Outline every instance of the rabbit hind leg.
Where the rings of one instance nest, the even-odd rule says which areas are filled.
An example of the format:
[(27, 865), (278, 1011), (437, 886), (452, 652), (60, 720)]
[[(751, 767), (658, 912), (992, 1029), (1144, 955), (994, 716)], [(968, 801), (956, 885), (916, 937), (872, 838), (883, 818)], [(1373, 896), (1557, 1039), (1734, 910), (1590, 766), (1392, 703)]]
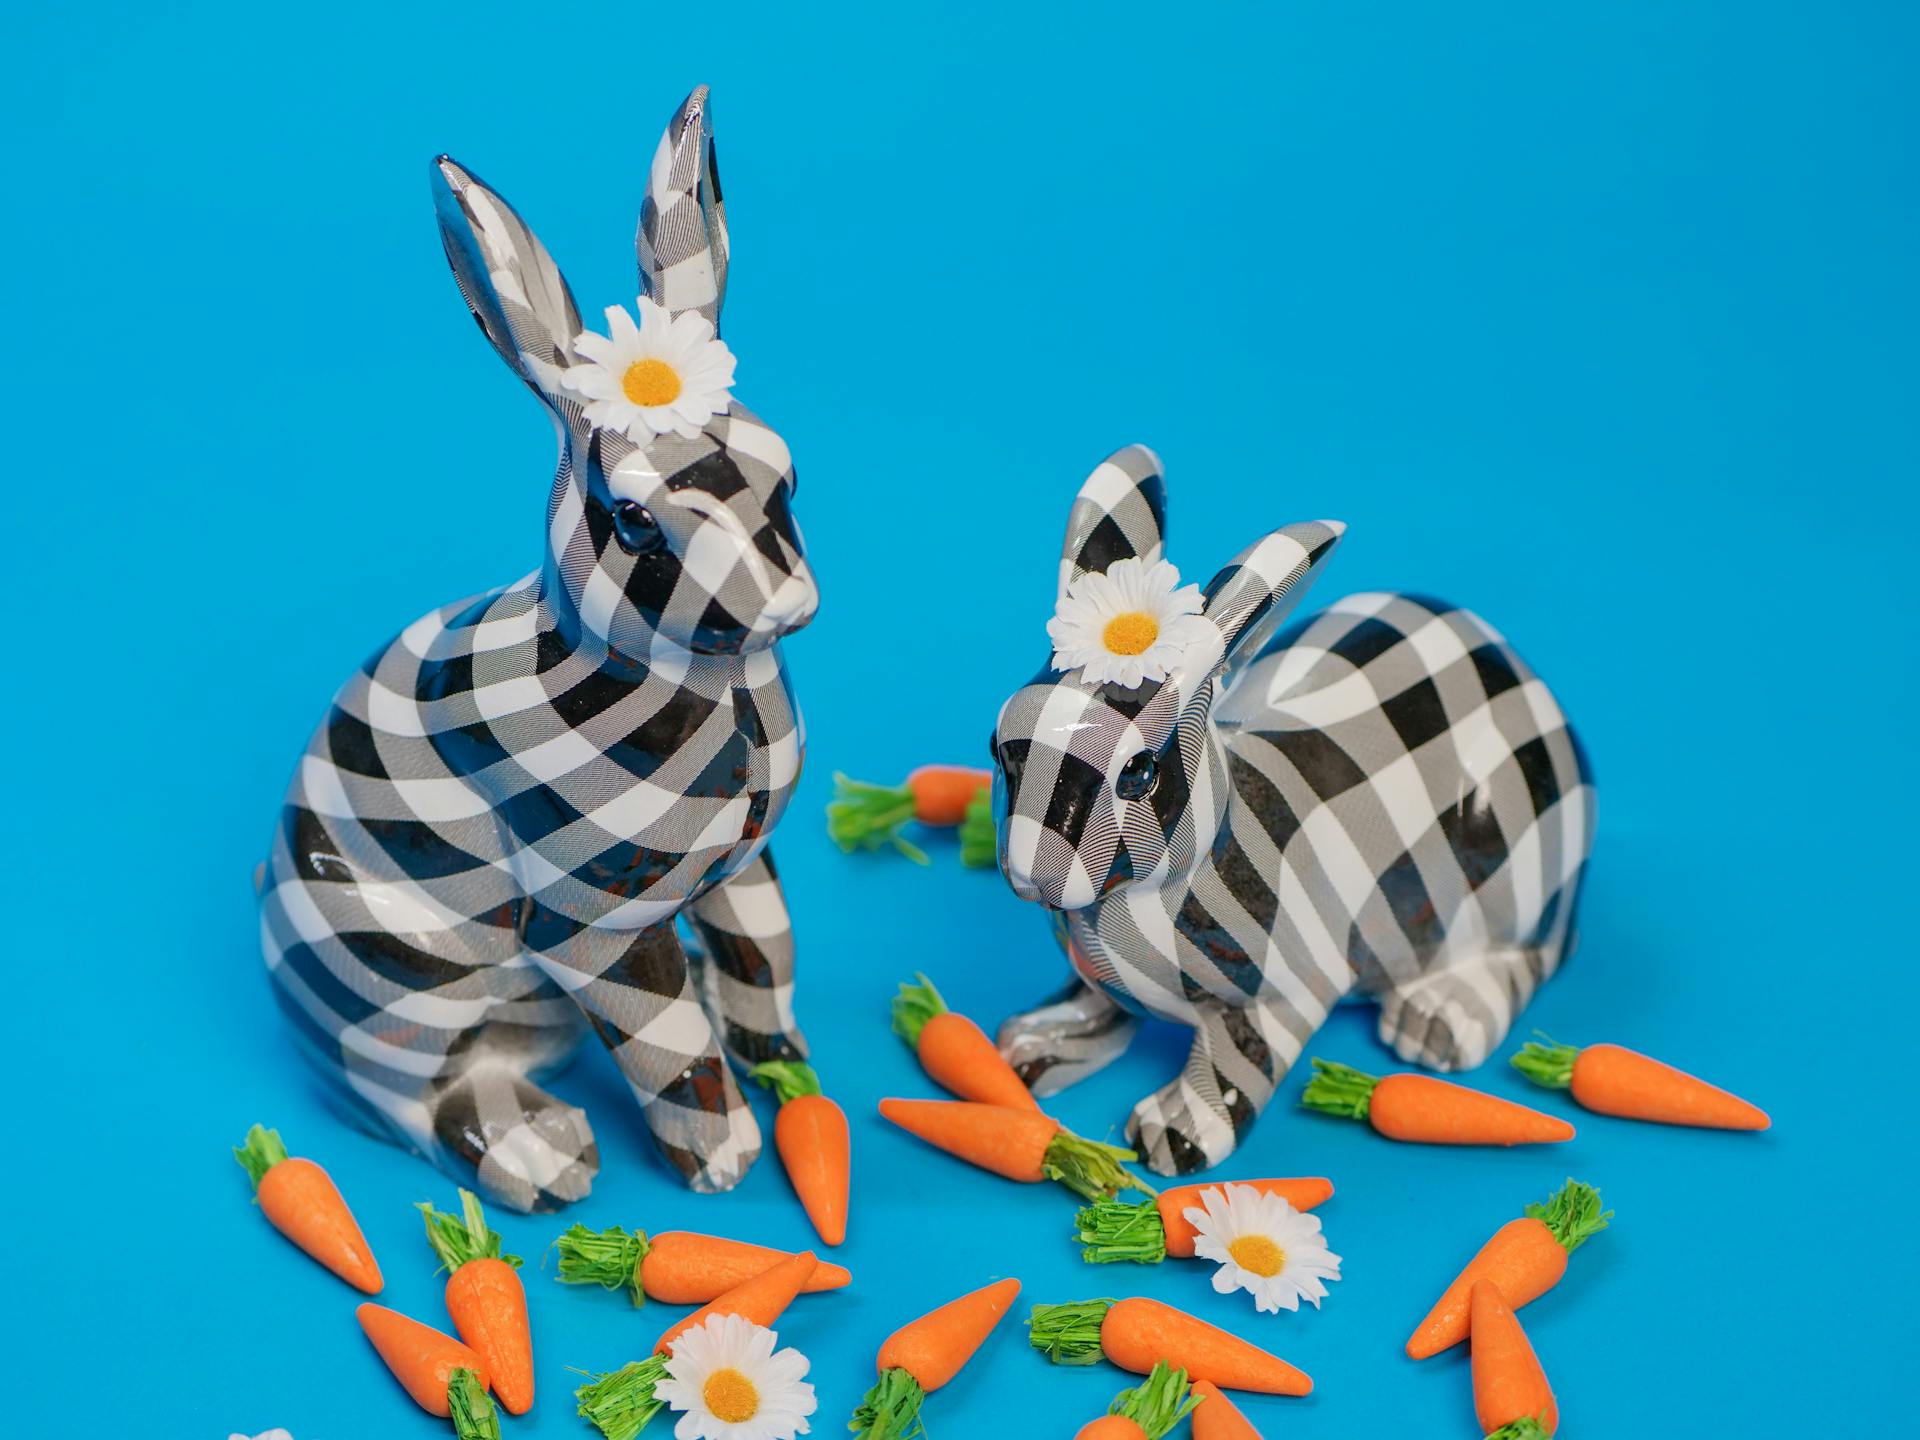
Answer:
[(1405, 1061), (1443, 1072), (1469, 1070), (1482, 1064), (1504, 1040), (1517, 1014), (1558, 961), (1558, 948), (1518, 946), (1485, 951), (1422, 974), (1388, 990), (1381, 998), (1378, 1027), (1379, 1039)]

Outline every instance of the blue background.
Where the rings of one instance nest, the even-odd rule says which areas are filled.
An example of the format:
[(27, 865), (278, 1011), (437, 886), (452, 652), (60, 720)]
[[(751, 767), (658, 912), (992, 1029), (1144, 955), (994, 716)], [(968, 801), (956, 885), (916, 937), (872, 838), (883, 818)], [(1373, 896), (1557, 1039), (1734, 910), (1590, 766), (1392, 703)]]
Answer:
[[(41, 6), (8, 19), (8, 431), (14, 684), (5, 710), (10, 904), (5, 1313), (14, 1433), (209, 1436), (288, 1425), (298, 1440), (446, 1434), (404, 1400), (354, 1327), (351, 1294), (262, 1223), (226, 1150), (258, 1118), (333, 1170), (385, 1263), (391, 1304), (445, 1322), (413, 1200), (451, 1201), (450, 1181), (330, 1119), (286, 1045), (259, 974), (250, 883), (291, 765), (333, 687), (403, 622), (534, 565), (552, 456), (548, 424), (477, 336), (446, 273), (428, 209), (426, 159), (447, 148), (508, 194), (562, 262), (586, 310), (633, 297), (630, 234), (658, 129), (694, 82), (714, 84), (736, 255), (727, 319), (744, 398), (790, 438), (825, 611), (789, 649), (813, 753), (778, 850), (803, 942), (802, 1017), (856, 1135), (852, 1289), (796, 1305), (782, 1334), (813, 1356), (821, 1435), (837, 1434), (886, 1332), (955, 1292), (1016, 1272), (1034, 1301), (1136, 1291), (1188, 1306), (1290, 1357), (1320, 1382), (1310, 1400), (1248, 1402), (1267, 1434), (1475, 1436), (1464, 1356), (1408, 1363), (1401, 1339), (1484, 1236), (1571, 1172), (1599, 1183), (1619, 1218), (1525, 1316), (1574, 1434), (1801, 1434), (1808, 1416), (1890, 1420), (1904, 1400), (1914, 1267), (1902, 1193), (1914, 806), (1916, 369), (1915, 11), (1900, 5), (1293, 4), (1244, 10), (1107, 4), (1083, 12), (624, 6)], [(1329, 514), (1352, 525), (1322, 595), (1393, 586), (1451, 596), (1493, 620), (1556, 688), (1595, 757), (1603, 799), (1583, 950), (1522, 1019), (1565, 1039), (1621, 1041), (1688, 1065), (1772, 1108), (1772, 1134), (1717, 1136), (1584, 1117), (1577, 1142), (1547, 1153), (1406, 1148), (1277, 1103), (1235, 1161), (1241, 1173), (1327, 1173), (1339, 1192), (1320, 1213), (1346, 1271), (1321, 1313), (1267, 1317), (1211, 1294), (1202, 1268), (1091, 1270), (1068, 1243), (1069, 1199), (973, 1174), (880, 1127), (876, 1097), (931, 1092), (884, 1022), (893, 982), (923, 968), (985, 1024), (1053, 989), (1061, 973), (1041, 916), (937, 843), (932, 867), (834, 852), (818, 822), (836, 768), (883, 780), (934, 757), (979, 762), (997, 702), (1041, 657), (1060, 528), (1078, 480), (1111, 448), (1142, 439), (1168, 463), (1175, 561), (1199, 580), (1268, 527)], [(806, 1242), (805, 1224), (772, 1162), (723, 1199), (688, 1196), (657, 1167), (611, 1065), (589, 1054), (556, 1085), (595, 1116), (604, 1172), (572, 1219)], [(561, 1220), (496, 1217), (527, 1258), (543, 1399), (510, 1433), (575, 1436), (566, 1366), (607, 1369), (641, 1353), (673, 1312), (558, 1287), (537, 1266)], [(1067, 1435), (1128, 1381), (1110, 1367), (1050, 1371), (1010, 1323), (927, 1413), (936, 1434)], [(1178, 1067), (1184, 1038), (1159, 1028), (1057, 1110), (1096, 1136)], [(1380, 1067), (1369, 1008), (1338, 1013), (1310, 1052)], [(1526, 1093), (1501, 1063), (1474, 1083)]]

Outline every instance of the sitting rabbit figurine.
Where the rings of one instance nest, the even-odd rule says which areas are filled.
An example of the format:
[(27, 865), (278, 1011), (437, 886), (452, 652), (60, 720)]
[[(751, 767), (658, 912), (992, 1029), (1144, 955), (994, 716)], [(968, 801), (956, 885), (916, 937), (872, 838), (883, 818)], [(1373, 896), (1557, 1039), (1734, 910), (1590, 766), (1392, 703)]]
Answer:
[[(310, 743), (286, 800), (261, 889), (263, 948), (277, 998), (299, 1038), (364, 1121), (518, 1210), (548, 1210), (587, 1195), (599, 1158), (585, 1115), (535, 1083), (569, 1056), (589, 1025), (612, 1052), (664, 1157), (696, 1191), (731, 1188), (759, 1154), (760, 1132), (726, 1064), (806, 1057), (792, 1014), (793, 948), (786, 905), (767, 846), (802, 765), (802, 726), (776, 643), (812, 618), (818, 598), (790, 508), (795, 482), (787, 444), (731, 397), (733, 358), (716, 336), (730, 253), (703, 86), (674, 115), (652, 164), (638, 234), (641, 327), (618, 306), (608, 311), (611, 337), (584, 332), (571, 292), (545, 249), (506, 202), (449, 157), (434, 162), (432, 178), (442, 239), (460, 289), (486, 337), (556, 422), (560, 456), (545, 510), (546, 559), (522, 581), (417, 619), (344, 685)], [(691, 964), (675, 918), (688, 920), (698, 944)]]
[(1083, 485), (1067, 525), (1052, 664), (1002, 706), (992, 743), (1002, 871), (1018, 895), (1050, 908), (1077, 979), (1055, 1001), (1005, 1022), (999, 1047), (1038, 1094), (1050, 1094), (1117, 1057), (1141, 1012), (1194, 1028), (1183, 1075), (1134, 1107), (1127, 1135), (1157, 1173), (1187, 1174), (1227, 1158), (1336, 1001), (1352, 993), (1380, 1001), (1380, 1035), (1403, 1059), (1446, 1071), (1479, 1065), (1501, 1040), (1519, 1008), (1573, 947), (1576, 900), (1594, 829), (1594, 791), (1584, 755), (1554, 698), (1497, 633), (1468, 611), (1395, 593), (1350, 596), (1279, 640), (1274, 635), (1333, 552), (1344, 527), (1330, 522), (1289, 525), (1256, 542), (1199, 592), (1162, 564), (1166, 493), (1157, 458), (1138, 446), (1114, 454)]

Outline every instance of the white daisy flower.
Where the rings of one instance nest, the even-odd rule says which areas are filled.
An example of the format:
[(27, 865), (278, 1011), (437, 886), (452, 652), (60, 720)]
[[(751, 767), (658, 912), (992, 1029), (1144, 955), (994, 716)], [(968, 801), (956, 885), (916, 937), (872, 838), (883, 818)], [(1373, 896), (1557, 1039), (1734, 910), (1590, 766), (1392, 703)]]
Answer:
[(701, 1325), (682, 1332), (664, 1365), (668, 1375), (654, 1386), (654, 1396), (682, 1413), (674, 1432), (678, 1440), (787, 1440), (810, 1431), (806, 1418), (817, 1408), (814, 1387), (802, 1379), (810, 1367), (807, 1358), (792, 1348), (776, 1350), (777, 1335), (737, 1315), (711, 1315)]
[(1046, 627), (1055, 647), (1052, 664), (1057, 671), (1080, 668), (1090, 684), (1112, 683), (1128, 688), (1165, 677), (1189, 647), (1207, 638), (1212, 629), (1200, 615), (1203, 599), (1198, 585), (1180, 586), (1177, 568), (1162, 559), (1147, 567), (1135, 556), (1114, 562), (1104, 573), (1086, 572), (1072, 581)]
[(1322, 1281), (1340, 1279), (1340, 1258), (1325, 1247), (1319, 1218), (1296, 1210), (1286, 1199), (1239, 1183), (1202, 1190), (1201, 1205), (1184, 1209), (1184, 1217), (1195, 1227), (1194, 1254), (1217, 1263), (1212, 1286), (1222, 1295), (1242, 1288), (1253, 1295), (1261, 1312), (1296, 1311), (1302, 1297), (1318, 1308), (1327, 1291)]
[(671, 319), (664, 308), (641, 296), (636, 302), (638, 326), (621, 305), (606, 308), (609, 336), (586, 330), (572, 341), (572, 348), (586, 363), (569, 366), (559, 377), (563, 386), (586, 398), (585, 417), (596, 428), (620, 432), (639, 445), (668, 432), (692, 439), (712, 416), (729, 408), (736, 359), (705, 317), (691, 310)]

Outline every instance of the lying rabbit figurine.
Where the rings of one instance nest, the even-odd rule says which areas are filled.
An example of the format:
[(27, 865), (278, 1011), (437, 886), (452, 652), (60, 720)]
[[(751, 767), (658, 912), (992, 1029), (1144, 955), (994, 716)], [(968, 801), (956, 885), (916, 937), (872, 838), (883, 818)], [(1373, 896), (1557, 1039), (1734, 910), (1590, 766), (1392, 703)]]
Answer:
[(1576, 901), (1593, 834), (1595, 792), (1582, 751), (1553, 696), (1493, 629), (1465, 610), (1403, 594), (1352, 595), (1278, 640), (1275, 633), (1334, 551), (1344, 527), (1330, 522), (1289, 525), (1256, 542), (1205, 587), (1177, 593), (1162, 559), (1166, 492), (1157, 458), (1139, 446), (1116, 453), (1087, 480), (1071, 513), (1061, 565), (1053, 663), (1003, 705), (992, 740), (1001, 866), (1015, 892), (1052, 910), (1077, 979), (1055, 1001), (1005, 1022), (999, 1047), (1038, 1094), (1051, 1094), (1117, 1057), (1142, 1013), (1194, 1028), (1183, 1075), (1134, 1107), (1128, 1137), (1159, 1174), (1189, 1174), (1229, 1156), (1333, 1005), (1351, 993), (1379, 1000), (1381, 1037), (1404, 1059), (1447, 1071), (1480, 1065), (1574, 943)]
[[(343, 687), (311, 742), (288, 794), (263, 883), (263, 948), (277, 998), (300, 1040), (366, 1121), (517, 1210), (548, 1210), (588, 1194), (599, 1156), (584, 1113), (538, 1088), (591, 1027), (615, 1057), (666, 1160), (698, 1191), (731, 1188), (759, 1154), (760, 1132), (727, 1066), (807, 1054), (792, 1014), (793, 947), (785, 901), (766, 845), (800, 771), (803, 731), (776, 642), (809, 622), (818, 599), (791, 510), (794, 472), (783, 440), (731, 397), (733, 359), (716, 335), (729, 258), (704, 87), (674, 115), (653, 161), (638, 234), (642, 326), (610, 309), (611, 338), (586, 333), (565, 279), (514, 210), (463, 167), (442, 156), (431, 174), (442, 237), (460, 289), (489, 341), (555, 420), (560, 458), (545, 510), (545, 562), (522, 581), (417, 619)], [(675, 919), (689, 921), (699, 949), (691, 964)]]

